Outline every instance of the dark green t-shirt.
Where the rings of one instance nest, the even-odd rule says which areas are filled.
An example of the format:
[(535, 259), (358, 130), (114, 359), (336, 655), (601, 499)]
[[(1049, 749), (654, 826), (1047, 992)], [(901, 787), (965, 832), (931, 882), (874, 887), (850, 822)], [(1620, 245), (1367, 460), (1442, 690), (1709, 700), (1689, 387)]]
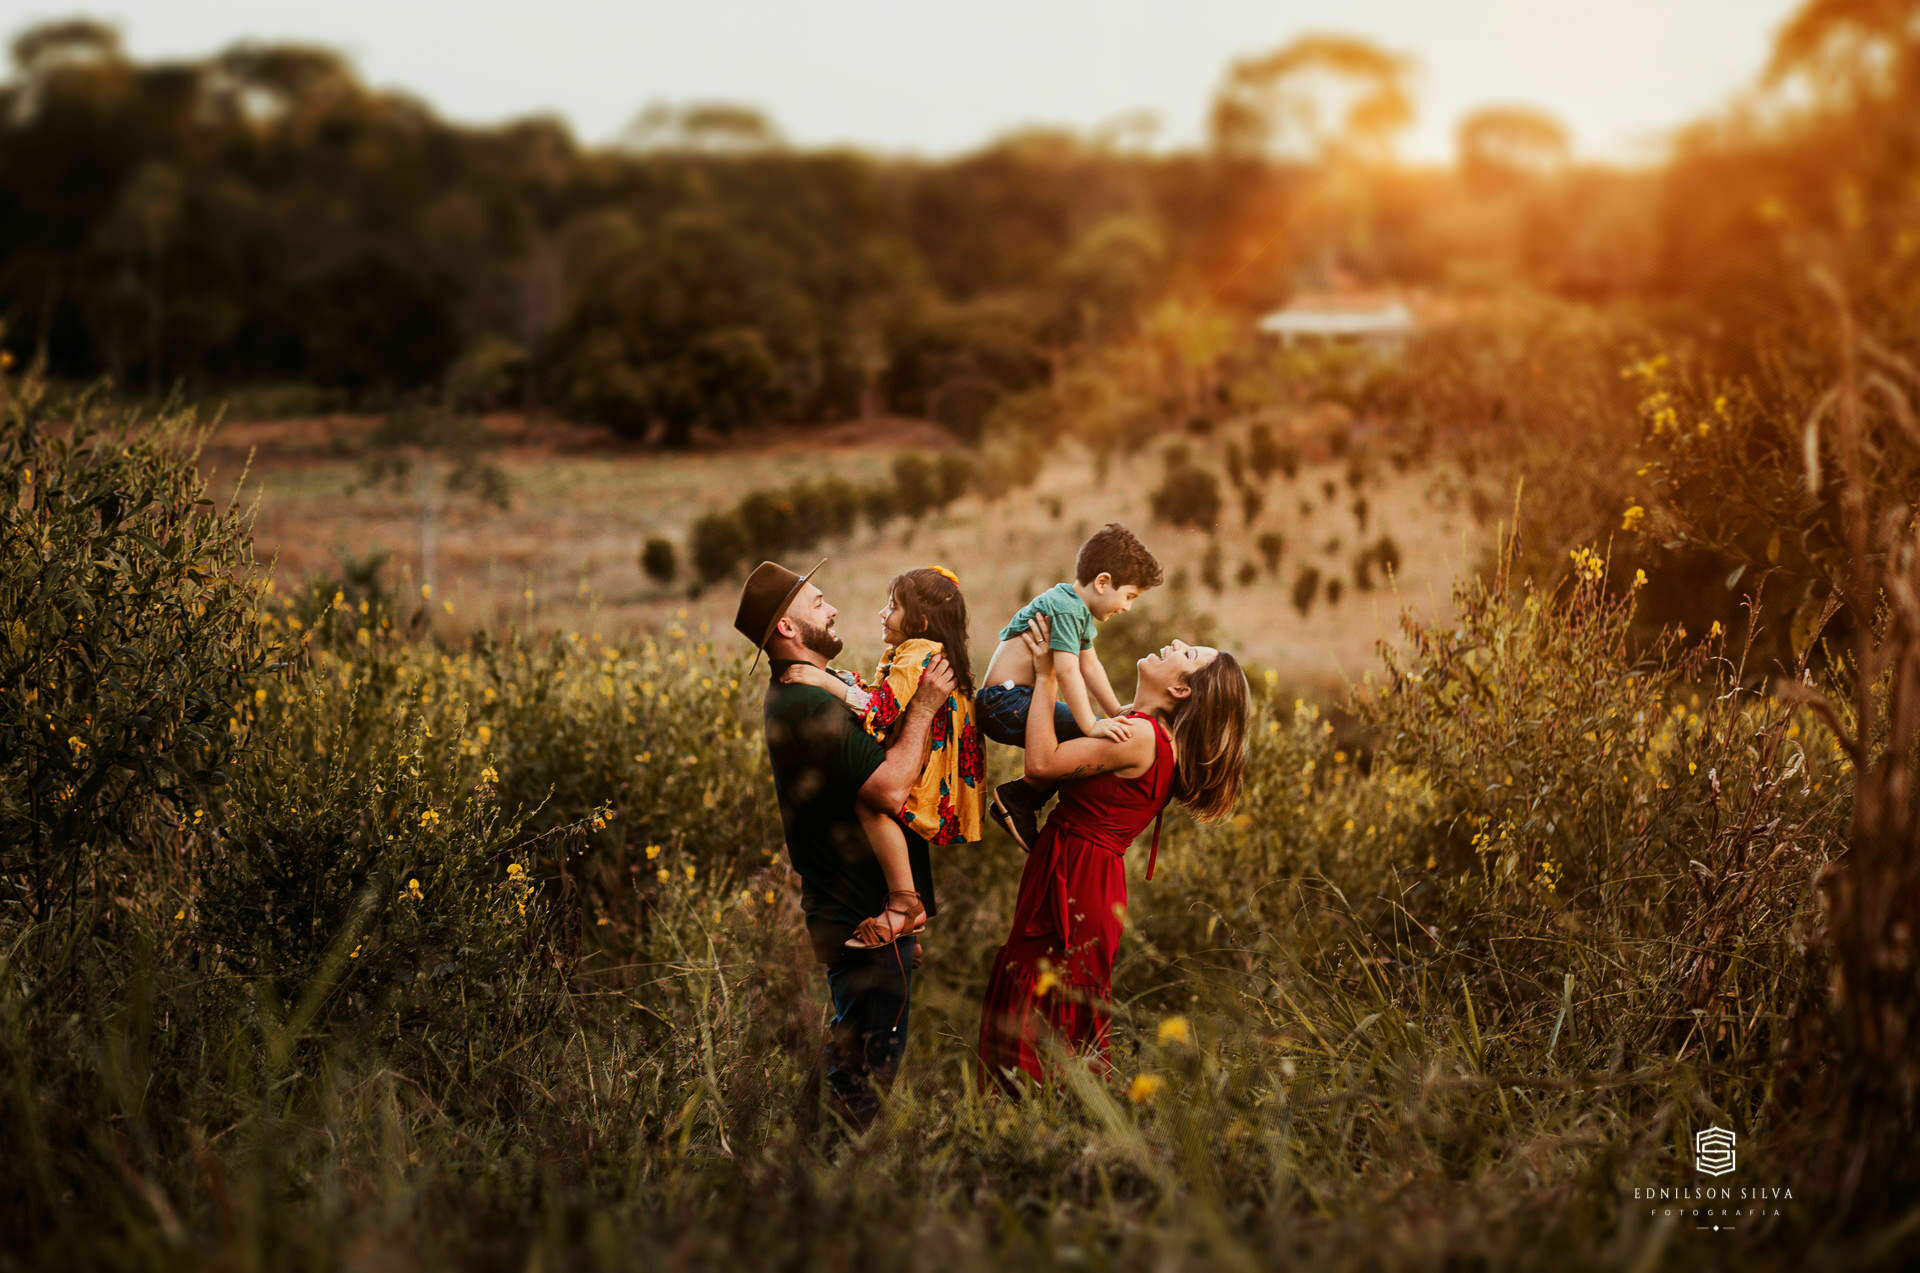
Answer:
[[(765, 736), (791, 864), (802, 880), (802, 904), (816, 952), (824, 960), (862, 919), (878, 914), (887, 904), (887, 883), (855, 814), (859, 789), (884, 759), (885, 752), (842, 703), (824, 690), (773, 680), (764, 699)], [(929, 917), (936, 911), (927, 842), (908, 830), (906, 836), (914, 882)], [(787, 663), (773, 663), (772, 674), (776, 679)]]
[(1061, 582), (1040, 593), (1018, 611), (998, 635), (1001, 641), (1013, 639), (1026, 629), (1036, 612), (1045, 614), (1049, 620), (1051, 631), (1048, 648), (1053, 651), (1075, 653), (1089, 649), (1093, 644), (1095, 619), (1072, 583)]

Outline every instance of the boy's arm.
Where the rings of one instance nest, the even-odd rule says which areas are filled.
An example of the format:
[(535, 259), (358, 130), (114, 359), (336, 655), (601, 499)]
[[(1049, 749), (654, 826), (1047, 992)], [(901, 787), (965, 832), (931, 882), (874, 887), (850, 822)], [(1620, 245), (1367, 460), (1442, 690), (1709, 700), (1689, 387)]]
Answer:
[(1049, 651), (1051, 663), (1057, 683), (1060, 700), (1067, 704), (1082, 734), (1091, 735), (1099, 719), (1091, 704), (1086, 683), (1082, 675), (1078, 654), (1059, 651)]
[(1090, 646), (1078, 655), (1082, 675), (1093, 703), (1105, 716), (1112, 717), (1120, 715), (1122, 708), (1112, 687), (1104, 666)]
[[(1047, 781), (1075, 780), (1101, 773), (1142, 767), (1152, 762), (1154, 742), (1146, 733), (1136, 735), (1124, 721), (1100, 721), (1101, 726), (1121, 726), (1123, 731), (1112, 735), (1103, 733), (1062, 743), (1057, 740), (1054, 724), (1054, 693), (1057, 674), (1050, 677), (1036, 659), (1036, 679), (1026, 725), (1024, 767), (1026, 776)], [(1037, 616), (1025, 636), (1030, 648), (1043, 646), (1048, 632), (1046, 616)], [(1059, 668), (1063, 661), (1058, 659), (1050, 666)]]

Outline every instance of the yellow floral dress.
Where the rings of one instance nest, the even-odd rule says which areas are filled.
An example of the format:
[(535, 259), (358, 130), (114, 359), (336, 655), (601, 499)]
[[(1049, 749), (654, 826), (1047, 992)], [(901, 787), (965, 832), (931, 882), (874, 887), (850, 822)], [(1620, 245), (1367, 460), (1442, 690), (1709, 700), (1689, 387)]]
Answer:
[[(956, 690), (931, 722), (929, 756), (899, 815), (902, 824), (934, 845), (980, 841), (984, 798), (984, 747), (974, 719), (973, 695)], [(918, 687), (924, 668), (944, 647), (938, 642), (914, 637), (884, 651), (873, 686), (861, 686), (870, 695), (861, 722), (869, 734), (884, 742)]]

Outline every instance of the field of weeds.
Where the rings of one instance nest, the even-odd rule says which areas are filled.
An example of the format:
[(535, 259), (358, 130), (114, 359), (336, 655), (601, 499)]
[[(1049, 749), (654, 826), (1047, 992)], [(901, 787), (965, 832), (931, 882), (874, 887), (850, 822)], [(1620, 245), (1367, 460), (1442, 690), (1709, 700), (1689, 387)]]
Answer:
[[(1212, 832), (1171, 820), (1156, 880), (1136, 878), (1117, 981), (1115, 1082), (1068, 1063), (1058, 1086), (1021, 1104), (976, 1095), (977, 1003), (1021, 865), (1004, 839), (944, 852), (904, 1078), (880, 1125), (858, 1137), (819, 1123), (810, 1096), (824, 1001), (784, 862), (744, 654), (728, 629), (691, 614), (631, 636), (501, 622), (454, 640), (411, 620), (427, 607), (381, 574), (284, 581), (257, 572), (248, 513), (206, 494), (186, 424), (86, 419), (51, 441), (19, 394), (4, 439), (4, 938), (6, 1267), (434, 1268), (927, 1266), (1774, 1267), (1882, 1265), (1912, 1247), (1916, 1213), (1860, 1206), (1903, 1189), (1898, 1176), (1847, 1181), (1846, 1116), (1814, 1117), (1819, 1073), (1840, 1055), (1801, 1027), (1830, 982), (1816, 880), (1847, 847), (1855, 763), (1812, 707), (1752, 676), (1741, 628), (1630, 640), (1644, 585), (1584, 548), (1550, 585), (1513, 574), (1510, 542), (1438, 619), (1412, 618), (1353, 710), (1359, 750), (1274, 671), (1257, 672), (1253, 765), (1236, 817)], [(1738, 1173), (1709, 1182), (1695, 1167), (1695, 1134), (1714, 1126), (1737, 1134)]]

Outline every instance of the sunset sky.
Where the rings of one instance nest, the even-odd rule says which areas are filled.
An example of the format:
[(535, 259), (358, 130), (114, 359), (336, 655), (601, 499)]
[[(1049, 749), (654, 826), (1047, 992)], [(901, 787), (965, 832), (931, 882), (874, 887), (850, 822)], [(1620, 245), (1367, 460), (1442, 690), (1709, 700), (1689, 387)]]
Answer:
[(452, 4), (394, 0), (114, 0), (88, 7), (0, 0), (0, 28), (9, 38), (34, 20), (81, 12), (116, 23), (135, 57), (202, 56), (243, 37), (309, 40), (343, 49), (372, 84), (415, 92), (448, 118), (485, 123), (538, 112), (558, 112), (588, 144), (609, 141), (648, 102), (725, 99), (757, 104), (799, 145), (851, 143), (882, 151), (953, 155), (1018, 125), (1041, 123), (1087, 128), (1124, 111), (1146, 109), (1161, 117), (1160, 145), (1191, 146), (1201, 139), (1207, 101), (1231, 58), (1273, 48), (1305, 30), (1351, 31), (1420, 59), (1419, 117), (1402, 150), (1414, 160), (1450, 158), (1453, 127), (1464, 112), (1491, 101), (1545, 106), (1568, 124), (1581, 154), (1618, 160), (1648, 157), (1662, 129), (1710, 110), (1754, 78), (1774, 30), (1801, 0), (1099, 0), (982, 0), (940, 5), (892, 0), (551, 0)]

